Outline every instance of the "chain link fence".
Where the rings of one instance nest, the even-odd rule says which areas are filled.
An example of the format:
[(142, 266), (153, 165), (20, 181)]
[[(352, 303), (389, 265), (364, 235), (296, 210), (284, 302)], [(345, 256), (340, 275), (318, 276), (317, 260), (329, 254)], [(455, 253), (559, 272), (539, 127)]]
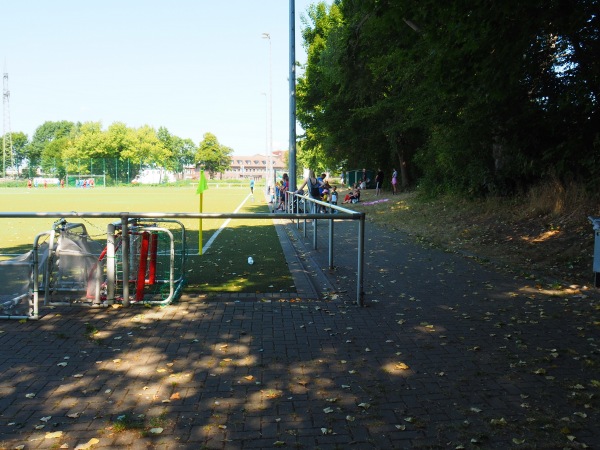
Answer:
[[(55, 178), (64, 180), (70, 186), (75, 186), (77, 180), (94, 179), (95, 184), (104, 183), (108, 186), (114, 186), (131, 184), (139, 174), (150, 167), (142, 162), (134, 162), (129, 159), (111, 158), (84, 158), (75, 160), (46, 160), (40, 169), (29, 167), (20, 168), (18, 175), (14, 174), (11, 178), (17, 181), (38, 178)], [(184, 165), (180, 163), (172, 170), (177, 180), (183, 179), (184, 173)]]

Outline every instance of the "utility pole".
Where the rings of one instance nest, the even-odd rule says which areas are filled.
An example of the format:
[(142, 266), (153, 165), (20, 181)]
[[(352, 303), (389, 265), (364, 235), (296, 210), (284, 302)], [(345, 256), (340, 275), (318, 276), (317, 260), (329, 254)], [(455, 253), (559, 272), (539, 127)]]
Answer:
[(12, 136), (10, 122), (10, 109), (9, 104), (10, 92), (8, 88), (8, 74), (5, 69), (3, 76), (3, 112), (4, 116), (3, 127), (3, 178), (6, 178), (6, 165), (7, 153), (9, 156), (10, 160), (10, 164), (14, 169), (14, 162), (13, 149)]

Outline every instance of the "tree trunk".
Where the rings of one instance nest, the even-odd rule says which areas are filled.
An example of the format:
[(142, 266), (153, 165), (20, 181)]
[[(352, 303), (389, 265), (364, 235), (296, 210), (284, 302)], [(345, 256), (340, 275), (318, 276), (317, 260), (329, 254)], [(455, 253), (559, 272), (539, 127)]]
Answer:
[(406, 162), (402, 151), (398, 151), (397, 153), (400, 166), (401, 186), (403, 189), (409, 186), (409, 180)]
[(398, 158), (399, 165), (400, 181), (400, 187), (404, 189), (409, 186), (410, 182), (408, 174), (406, 161), (404, 157), (404, 154), (400, 136), (396, 136), (392, 141), (393, 149), (396, 154)]

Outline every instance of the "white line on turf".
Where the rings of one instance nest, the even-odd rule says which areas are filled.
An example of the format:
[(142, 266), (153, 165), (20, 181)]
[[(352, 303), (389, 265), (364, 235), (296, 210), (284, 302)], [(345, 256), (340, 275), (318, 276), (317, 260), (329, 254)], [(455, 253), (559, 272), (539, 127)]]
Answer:
[[(206, 243), (203, 247), (202, 252), (203, 254), (207, 254), (206, 253), (213, 243), (222, 230), (227, 227), (231, 220), (232, 219), (227, 219), (215, 233), (211, 237)], [(253, 197), (253, 194), (249, 194), (241, 203), (236, 209), (233, 213), (238, 213), (239, 211), (248, 200)]]

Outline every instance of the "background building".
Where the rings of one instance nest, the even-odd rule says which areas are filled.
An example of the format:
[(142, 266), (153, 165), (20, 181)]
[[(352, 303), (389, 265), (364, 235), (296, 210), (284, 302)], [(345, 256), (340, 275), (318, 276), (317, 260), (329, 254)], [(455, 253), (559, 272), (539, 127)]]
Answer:
[[(231, 165), (229, 170), (223, 173), (223, 178), (234, 179), (265, 179), (267, 175), (269, 161), (267, 156), (262, 154), (256, 154), (251, 156), (241, 155), (231, 155)], [(286, 163), (284, 160), (284, 155), (288, 151), (274, 151), (272, 157), (273, 167), (276, 173), (286, 170)]]
[[(217, 174), (214, 178), (227, 179), (253, 179), (257, 180), (267, 178), (268, 166), (269, 161), (268, 156), (261, 154), (255, 154), (250, 156), (242, 155), (231, 155), (231, 165), (229, 169), (221, 174)], [(272, 155), (273, 168), (276, 174), (276, 178), (280, 178), (283, 172), (287, 172), (287, 150), (275, 150)], [(188, 166), (184, 167), (183, 179), (198, 179), (200, 167), (196, 166)]]
[[(223, 178), (246, 178), (263, 179), (267, 177), (268, 165), (268, 156), (260, 154), (256, 154), (251, 156), (237, 155), (231, 156), (231, 168), (223, 174)], [(276, 173), (286, 169), (286, 165), (284, 159), (284, 151), (274, 151), (272, 157), (273, 167)]]

